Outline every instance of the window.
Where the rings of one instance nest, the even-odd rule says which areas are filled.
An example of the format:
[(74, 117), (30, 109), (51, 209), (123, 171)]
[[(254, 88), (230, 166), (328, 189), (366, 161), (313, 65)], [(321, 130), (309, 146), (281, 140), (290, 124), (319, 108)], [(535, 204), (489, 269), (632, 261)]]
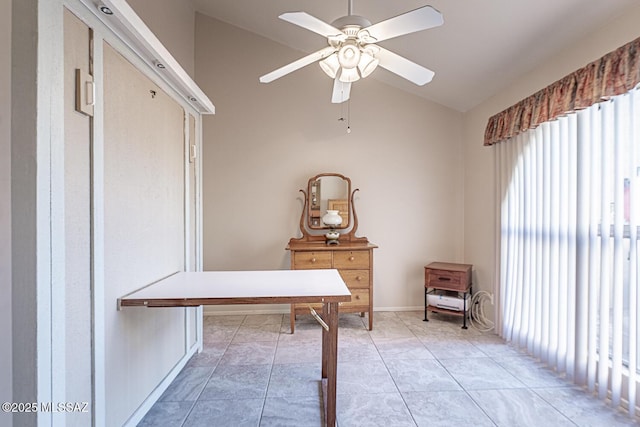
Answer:
[(615, 406), (628, 402), (629, 413), (635, 414), (637, 384), (640, 362), (640, 349), (637, 337), (640, 326), (638, 285), (640, 264), (638, 245), (640, 218), (640, 90), (636, 90), (541, 125), (496, 145), (498, 187), (500, 201), (500, 299), (501, 335), (528, 351), (559, 372), (599, 393), (604, 400), (609, 394)]

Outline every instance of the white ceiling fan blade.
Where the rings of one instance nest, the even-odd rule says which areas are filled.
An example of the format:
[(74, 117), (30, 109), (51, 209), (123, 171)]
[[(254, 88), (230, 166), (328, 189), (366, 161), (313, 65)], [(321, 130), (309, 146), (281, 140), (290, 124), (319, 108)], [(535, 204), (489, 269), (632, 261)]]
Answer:
[(442, 25), (444, 21), (442, 14), (431, 6), (425, 6), (409, 12), (388, 19), (372, 25), (364, 29), (370, 37), (374, 38), (376, 42), (386, 40), (403, 35), (431, 28)]
[(351, 82), (341, 82), (337, 76), (334, 80), (334, 83), (332, 97), (332, 103), (341, 103), (349, 99), (350, 94)]
[(342, 35), (342, 31), (323, 21), (305, 12), (288, 12), (279, 16), (279, 18), (286, 21), (326, 37)]
[(260, 77), (259, 79), (261, 83), (269, 83), (283, 76), (319, 60), (321, 60), (327, 57), (336, 51), (336, 48), (329, 46), (297, 60)]
[(378, 46), (379, 50), (375, 57), (379, 59), (379, 66), (380, 66), (420, 86), (430, 82), (435, 74), (434, 72), (403, 57)]

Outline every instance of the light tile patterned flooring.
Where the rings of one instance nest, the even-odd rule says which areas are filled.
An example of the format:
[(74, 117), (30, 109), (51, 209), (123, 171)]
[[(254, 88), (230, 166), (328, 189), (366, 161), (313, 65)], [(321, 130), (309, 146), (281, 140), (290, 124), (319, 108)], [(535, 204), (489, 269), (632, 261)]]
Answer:
[[(462, 331), (459, 318), (433, 314), (428, 322), (423, 322), (423, 312), (375, 312), (373, 332), (366, 329), (367, 319), (351, 314), (340, 315), (337, 417), (339, 427), (370, 426), (398, 427), (405, 426), (546, 426), (638, 426), (638, 422), (615, 410), (583, 390), (563, 380), (532, 358), (518, 351), (491, 333), (482, 333), (472, 328)], [(321, 327), (309, 316), (299, 316), (295, 334), (290, 334), (288, 315), (206, 316), (204, 322), (205, 351), (194, 356), (138, 426), (321, 426), (322, 400), (319, 379), (321, 375)]]

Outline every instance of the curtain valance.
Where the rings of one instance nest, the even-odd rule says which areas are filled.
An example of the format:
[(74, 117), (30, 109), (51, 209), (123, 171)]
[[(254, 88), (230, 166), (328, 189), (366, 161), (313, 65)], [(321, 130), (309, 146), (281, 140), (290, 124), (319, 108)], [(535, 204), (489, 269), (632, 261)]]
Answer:
[(484, 145), (488, 146), (512, 137), (526, 130), (535, 128), (541, 123), (555, 119), (562, 115), (586, 108), (596, 103), (627, 92), (636, 87), (640, 82), (640, 37), (623, 46), (578, 70), (490, 118), (486, 127)]

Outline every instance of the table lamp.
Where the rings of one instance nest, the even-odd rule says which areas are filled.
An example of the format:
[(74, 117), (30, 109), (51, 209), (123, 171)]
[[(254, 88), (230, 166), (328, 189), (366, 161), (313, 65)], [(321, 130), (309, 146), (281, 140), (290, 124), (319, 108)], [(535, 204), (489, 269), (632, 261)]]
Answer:
[(326, 240), (326, 245), (332, 245), (339, 244), (339, 240), (340, 234), (335, 228), (342, 223), (342, 218), (339, 214), (339, 210), (327, 210), (327, 212), (322, 218), (324, 224), (331, 229), (325, 234)]

